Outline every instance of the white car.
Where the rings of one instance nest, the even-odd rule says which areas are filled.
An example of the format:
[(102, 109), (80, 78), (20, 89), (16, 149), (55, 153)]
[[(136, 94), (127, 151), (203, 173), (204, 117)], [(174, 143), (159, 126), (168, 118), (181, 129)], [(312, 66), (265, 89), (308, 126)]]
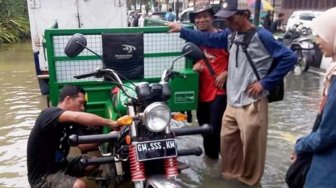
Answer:
[(300, 11), (294, 11), (290, 17), (289, 18), (287, 22), (286, 31), (287, 31), (296, 24), (298, 24), (302, 23), (302, 25), (308, 28), (310, 28), (311, 23), (313, 19), (315, 19), (318, 15), (322, 13), (322, 11), (315, 11), (304, 10)]
[(190, 16), (189, 18), (190, 13), (194, 11), (194, 8), (192, 7), (190, 7), (182, 11), (180, 15), (179, 16), (179, 21), (182, 23), (190, 23)]

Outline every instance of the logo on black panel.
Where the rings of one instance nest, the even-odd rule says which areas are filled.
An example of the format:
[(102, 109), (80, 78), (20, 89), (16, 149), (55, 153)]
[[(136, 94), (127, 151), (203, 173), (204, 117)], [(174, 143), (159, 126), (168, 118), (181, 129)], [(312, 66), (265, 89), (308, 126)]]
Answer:
[(136, 47), (131, 45), (122, 44), (121, 46), (123, 47), (122, 50), (128, 53), (124, 54), (116, 54), (115, 57), (116, 59), (121, 60), (127, 60), (132, 58), (133, 56), (132, 52), (136, 50)]
[(136, 50), (136, 47), (134, 46), (124, 44), (121, 46), (125, 47), (122, 49), (128, 52), (126, 53), (132, 53), (132, 51)]

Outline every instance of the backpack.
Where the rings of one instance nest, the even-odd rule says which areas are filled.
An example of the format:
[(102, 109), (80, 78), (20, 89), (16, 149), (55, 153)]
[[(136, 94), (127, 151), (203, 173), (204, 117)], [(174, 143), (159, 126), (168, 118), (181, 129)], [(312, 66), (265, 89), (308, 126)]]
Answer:
[[(234, 43), (241, 46), (252, 69), (254, 73), (258, 80), (258, 81), (261, 80), (261, 79), (257, 71), (252, 59), (247, 50), (248, 46), (249, 45), (252, 38), (258, 30), (260, 28), (256, 27), (257, 28), (254, 27), (245, 33), (242, 42), (234, 41), (234, 40), (236, 33), (233, 33), (231, 36), (231, 47), (233, 43)], [(284, 96), (284, 80), (282, 79), (279, 83), (270, 90), (269, 89), (268, 101), (269, 103), (283, 100)], [(277, 66), (278, 62), (275, 60), (274, 59), (269, 70), (267, 74), (268, 74), (273, 71), (273, 69)]]

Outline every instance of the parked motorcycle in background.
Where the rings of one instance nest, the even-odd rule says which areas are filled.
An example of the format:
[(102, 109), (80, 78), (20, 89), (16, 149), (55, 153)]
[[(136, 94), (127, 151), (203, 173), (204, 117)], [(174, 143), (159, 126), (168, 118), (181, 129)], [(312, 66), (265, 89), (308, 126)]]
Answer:
[(282, 42), (296, 54), (298, 58), (298, 60), (295, 66), (294, 73), (298, 75), (302, 74), (302, 73), (307, 71), (315, 59), (315, 52), (313, 38), (311, 29), (306, 27), (301, 23), (300, 24), (296, 24), (287, 31), (286, 32), (283, 37)]

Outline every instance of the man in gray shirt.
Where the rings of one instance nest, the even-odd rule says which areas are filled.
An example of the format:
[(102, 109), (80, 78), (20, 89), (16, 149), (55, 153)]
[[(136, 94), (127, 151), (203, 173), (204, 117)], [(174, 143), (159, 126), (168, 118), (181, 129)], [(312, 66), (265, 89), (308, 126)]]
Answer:
[[(250, 16), (250, 12), (247, 7), (246, 1), (226, 0), (223, 4), (223, 8), (215, 15), (226, 19), (229, 28), (217, 33), (211, 33), (196, 31), (181, 27), (176, 23), (168, 23), (171, 32), (180, 32), (180, 37), (197, 44), (217, 48), (224, 48), (230, 51), (227, 84), (227, 96), (228, 100), (226, 109), (222, 120), (221, 141), (222, 174), (225, 179), (237, 179), (241, 182), (248, 185), (254, 185), (259, 183), (264, 171), (267, 138), (268, 118), (268, 95), (270, 90), (280, 82), (289, 71), (293, 69), (296, 62), (296, 58), (295, 54), (282, 44), (274, 39), (271, 33), (262, 28), (256, 28), (249, 20)], [(257, 29), (247, 47), (247, 51), (261, 79), (259, 81), (253, 70), (245, 53), (241, 44), (246, 33), (253, 29)], [(270, 73), (269, 71), (273, 61), (277, 62), (276, 66)], [(232, 35), (233, 32), (237, 34)]]

